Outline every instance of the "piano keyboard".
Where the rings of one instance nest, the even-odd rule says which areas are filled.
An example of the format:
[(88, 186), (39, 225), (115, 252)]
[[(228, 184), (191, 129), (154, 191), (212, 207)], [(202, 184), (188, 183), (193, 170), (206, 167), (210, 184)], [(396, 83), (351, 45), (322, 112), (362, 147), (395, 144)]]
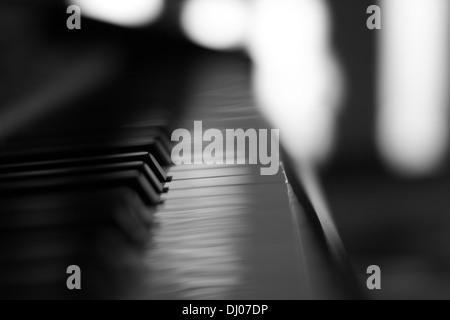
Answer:
[[(0, 298), (58, 298), (67, 299), (90, 298), (187, 299), (296, 299), (349, 297), (351, 291), (336, 269), (324, 240), (317, 232), (305, 205), (288, 182), (283, 167), (275, 176), (260, 176), (258, 165), (171, 165), (171, 131), (176, 128), (191, 128), (194, 120), (203, 120), (204, 127), (224, 130), (228, 128), (268, 128), (253, 104), (249, 83), (247, 62), (241, 57), (200, 52), (201, 61), (188, 75), (190, 88), (184, 96), (168, 99), (154, 98), (155, 94), (171, 92), (177, 85), (169, 80), (159, 84), (158, 72), (165, 69), (152, 62), (146, 66), (140, 59), (110, 91), (109, 99), (89, 97), (85, 105), (77, 101), (56, 114), (39, 121), (27, 130), (2, 140), (0, 162), (0, 253)], [(82, 290), (70, 290), (66, 287), (67, 269), (72, 264), (81, 268)], [(183, 100), (183, 110), (167, 105), (167, 101)], [(153, 73), (157, 67), (157, 77), (146, 80), (146, 73)]]

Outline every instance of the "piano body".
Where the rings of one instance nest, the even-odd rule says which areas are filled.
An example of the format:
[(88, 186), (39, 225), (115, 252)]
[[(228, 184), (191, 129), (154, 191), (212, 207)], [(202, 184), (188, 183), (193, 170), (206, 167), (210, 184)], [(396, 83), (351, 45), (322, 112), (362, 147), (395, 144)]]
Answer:
[[(177, 128), (192, 128), (194, 120), (203, 121), (204, 128), (229, 129), (270, 128), (255, 106), (250, 85), (250, 62), (242, 53), (215, 53), (195, 47), (177, 34), (157, 25), (147, 30), (128, 30), (83, 19), (82, 31), (65, 30), (65, 15), (61, 15), (62, 4), (55, 5), (49, 1), (6, 1), (0, 5), (2, 11), (18, 15), (34, 13), (39, 17), (9, 31), (3, 28), (0, 35), (16, 32), (24, 39), (10, 38), (3, 63), (2, 88), (0, 99), (0, 299), (65, 299), (296, 299), (363, 298), (361, 284), (353, 273), (312, 171), (297, 172), (286, 155), (277, 175), (261, 176), (257, 165), (172, 165), (171, 160), (171, 132)], [(67, 269), (71, 264), (81, 268), (81, 290), (69, 290), (66, 285)]]

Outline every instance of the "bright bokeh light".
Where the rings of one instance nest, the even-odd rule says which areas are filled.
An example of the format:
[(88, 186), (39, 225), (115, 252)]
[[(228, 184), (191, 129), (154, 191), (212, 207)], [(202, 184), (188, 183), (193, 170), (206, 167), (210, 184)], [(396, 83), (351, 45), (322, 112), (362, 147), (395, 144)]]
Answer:
[(289, 68), (292, 63), (296, 64), (299, 61), (312, 58), (317, 54), (323, 55), (329, 45), (329, 12), (323, 0), (259, 0), (253, 2), (252, 22), (248, 44), (248, 46), (254, 60), (259, 63), (269, 64), (274, 65), (278, 68)]
[(262, 111), (275, 127), (280, 129), (280, 137), (286, 148), (296, 161), (314, 163), (322, 162), (328, 155), (332, 148), (335, 131), (336, 115), (342, 81), (336, 61), (330, 53), (329, 12), (325, 2), (320, 0), (258, 0), (253, 3), (253, 12), (251, 28), (249, 33), (248, 50), (255, 64), (254, 83), (258, 104)]
[(242, 46), (245, 40), (247, 28), (248, 14), (248, 3), (244, 0), (187, 0), (183, 7), (181, 22), (184, 31), (189, 38), (194, 42), (209, 49), (224, 50), (236, 49)]
[(382, 3), (383, 11), (383, 19), (381, 43), (380, 110), (378, 117), (378, 142), (385, 158), (392, 167), (401, 173), (417, 175), (426, 174), (437, 168), (444, 157), (448, 142), (448, 103), (449, 67), (448, 63), (449, 51), (449, 22), (450, 2), (446, 0), (387, 0)]
[(152, 23), (161, 15), (164, 7), (164, 0), (71, 0), (71, 3), (80, 7), (82, 14), (87, 17), (114, 24), (129, 27), (137, 27)]

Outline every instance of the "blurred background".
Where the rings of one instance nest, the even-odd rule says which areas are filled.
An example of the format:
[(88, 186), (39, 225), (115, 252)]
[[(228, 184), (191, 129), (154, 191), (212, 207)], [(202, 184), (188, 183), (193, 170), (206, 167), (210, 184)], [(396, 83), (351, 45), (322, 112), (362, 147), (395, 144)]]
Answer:
[[(168, 105), (171, 113), (181, 118), (185, 111), (184, 98), (209, 68), (219, 68), (225, 75), (230, 66), (243, 74), (251, 100), (270, 125), (280, 130), (281, 142), (298, 167), (307, 166), (317, 170), (332, 214), (357, 276), (363, 287), (367, 277), (366, 270), (369, 265), (379, 265), (382, 273), (382, 290), (367, 292), (371, 299), (448, 299), (450, 295), (450, 200), (448, 193), (450, 184), (447, 155), (449, 144), (449, 102), (448, 97), (450, 4), (445, 0), (193, 0), (174, 1), (152, 0), (74, 0), (68, 1), (32, 0), (3, 0), (0, 6), (0, 146), (5, 150), (30, 137), (44, 139), (60, 133), (60, 117), (68, 121), (63, 130), (82, 133), (93, 132), (101, 121), (117, 123), (127, 116), (126, 110), (110, 112), (115, 99), (109, 86), (113, 83), (120, 92), (124, 83), (145, 79), (126, 93), (134, 99), (123, 98), (123, 105), (139, 103), (144, 92), (153, 92), (152, 103)], [(81, 7), (81, 30), (68, 30), (66, 8), (72, 4)], [(381, 29), (369, 30), (367, 8), (375, 4), (381, 8)], [(58, 109), (62, 103), (75, 106), (98, 91), (104, 92), (81, 110), (76, 107)], [(242, 87), (228, 88), (226, 95), (242, 97)], [(153, 74), (135, 73), (142, 65)], [(70, 123), (70, 119), (81, 117), (87, 119), (82, 123)]]

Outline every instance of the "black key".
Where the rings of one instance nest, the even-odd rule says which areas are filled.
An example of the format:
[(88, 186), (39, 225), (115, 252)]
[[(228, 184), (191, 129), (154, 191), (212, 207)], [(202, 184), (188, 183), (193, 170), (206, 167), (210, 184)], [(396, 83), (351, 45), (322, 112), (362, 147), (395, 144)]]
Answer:
[(30, 171), (25, 171), (10, 173), (6, 173), (0, 174), (0, 183), (7, 183), (10, 181), (14, 181), (28, 179), (37, 179), (51, 177), (86, 174), (95, 174), (109, 172), (117, 172), (127, 170), (137, 170), (143, 174), (154, 188), (155, 192), (160, 193), (164, 192), (164, 187), (147, 164), (141, 161), (135, 161), (133, 162), (129, 162), (106, 164), (90, 166), (64, 167), (55, 169), (51, 169)]
[(44, 177), (40, 179), (27, 179), (15, 180), (5, 183), (0, 183), (0, 194), (4, 197), (13, 196), (19, 194), (44, 194), (49, 192), (62, 191), (71, 191), (102, 190), (110, 188), (127, 187), (135, 191), (141, 198), (145, 204), (150, 206), (162, 203), (159, 196), (155, 191), (145, 176), (137, 170), (127, 170), (116, 172), (92, 175), (90, 174), (82, 174), (74, 176), (70, 175), (66, 177), (57, 176), (53, 177)]
[(167, 181), (167, 176), (165, 172), (153, 156), (146, 152), (137, 152), (135, 153), (131, 153), (108, 155), (93, 157), (69, 158), (34, 162), (23, 159), (21, 163), (16, 163), (0, 165), (0, 173), (8, 173), (30, 171), (64, 168), (74, 166), (84, 166), (95, 165), (110, 164), (128, 162), (141, 161), (147, 164), (162, 184)]
[(118, 141), (111, 141), (102, 143), (70, 144), (65, 144), (58, 146), (49, 146), (35, 145), (34, 149), (26, 146), (15, 146), (15, 150), (5, 150), (0, 157), (0, 164), (10, 164), (16, 162), (23, 162), (24, 158), (28, 161), (44, 161), (65, 158), (85, 157), (102, 156), (107, 155), (140, 152), (144, 152), (151, 153), (160, 164), (167, 165), (171, 165), (171, 158), (169, 154), (158, 140), (154, 138), (138, 138), (134, 139), (125, 139)]

